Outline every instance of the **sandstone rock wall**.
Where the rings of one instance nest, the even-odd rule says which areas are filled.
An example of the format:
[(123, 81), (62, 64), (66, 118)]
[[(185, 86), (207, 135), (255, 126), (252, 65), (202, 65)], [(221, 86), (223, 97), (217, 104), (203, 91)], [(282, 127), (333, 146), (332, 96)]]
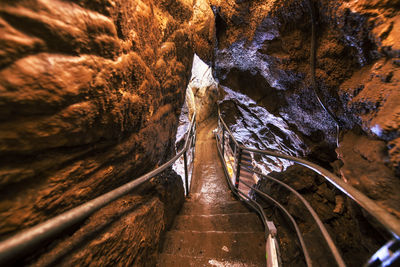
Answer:
[[(194, 3), (190, 0), (171, 1), (135, 0), (93, 0), (41, 0), (1, 1), (0, 6), (0, 227), (0, 237), (4, 238), (20, 230), (36, 224), (108, 191), (152, 169), (172, 155), (178, 117), (190, 75), (194, 51), (199, 47), (205, 52), (209, 36), (192, 25)], [(73, 235), (79, 239), (80, 232), (104, 215), (110, 219), (102, 219), (107, 226), (100, 236), (90, 236), (91, 242), (73, 263), (108, 265), (117, 262), (128, 265), (135, 263), (143, 264), (142, 257), (146, 257), (146, 250), (155, 250), (159, 237), (166, 224), (163, 216), (180, 205), (176, 205), (171, 209), (166, 209), (158, 196), (152, 196), (141, 199), (134, 195), (119, 200), (92, 216), (84, 227)], [(136, 249), (145, 256), (136, 257), (135, 252), (124, 258), (106, 247), (118, 243), (122, 240), (126, 240), (117, 246), (120, 251), (132, 246), (126, 253)], [(133, 235), (153, 220), (154, 232), (147, 228), (143, 232), (143, 240), (136, 240)], [(139, 220), (138, 228), (131, 226)], [(174, 198), (165, 198), (166, 204)], [(95, 261), (95, 257), (102, 257), (101, 261)], [(179, 186), (179, 179), (172, 179)], [(184, 194), (175, 188), (177, 194)]]

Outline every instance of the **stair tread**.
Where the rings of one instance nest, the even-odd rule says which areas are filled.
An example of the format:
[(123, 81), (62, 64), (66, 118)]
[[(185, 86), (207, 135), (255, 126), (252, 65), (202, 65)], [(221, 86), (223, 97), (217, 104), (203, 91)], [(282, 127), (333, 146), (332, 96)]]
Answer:
[(250, 210), (246, 205), (246, 204), (239, 201), (228, 201), (221, 203), (212, 204), (206, 205), (193, 201), (186, 201), (183, 206), (181, 210), (180, 215), (193, 214), (224, 214), (244, 212), (249, 212)]
[(176, 217), (174, 224), (171, 229), (178, 230), (185, 230), (208, 231), (233, 231), (256, 232), (262, 232), (263, 228), (262, 223), (257, 214), (248, 212), (246, 213), (216, 214), (194, 215), (180, 215)]
[(240, 178), (249, 178), (253, 179), (253, 174), (248, 172), (242, 172), (241, 170), (240, 174)]
[(165, 253), (161, 253), (159, 256), (157, 266), (161, 267), (165, 266), (168, 267), (172, 266), (181, 267), (191, 266), (195, 267), (202, 266), (221, 266), (252, 267), (260, 266), (251, 262), (235, 261), (231, 261), (221, 258), (223, 259), (212, 257), (201, 257), (185, 256)]
[(257, 233), (251, 232), (205, 232), (187, 231), (171, 230), (166, 234), (163, 252), (168, 254), (172, 254), (180, 256), (201, 257), (207, 257), (219, 259), (255, 262), (255, 264), (263, 264), (264, 260), (265, 244), (264, 235), (262, 231)]

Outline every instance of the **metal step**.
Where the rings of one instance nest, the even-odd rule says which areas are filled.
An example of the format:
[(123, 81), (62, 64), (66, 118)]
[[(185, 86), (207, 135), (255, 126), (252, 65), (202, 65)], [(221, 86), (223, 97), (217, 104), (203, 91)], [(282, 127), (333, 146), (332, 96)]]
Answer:
[(252, 170), (253, 169), (254, 169), (253, 165), (251, 163), (243, 161), (242, 162), (241, 160), (240, 165)]

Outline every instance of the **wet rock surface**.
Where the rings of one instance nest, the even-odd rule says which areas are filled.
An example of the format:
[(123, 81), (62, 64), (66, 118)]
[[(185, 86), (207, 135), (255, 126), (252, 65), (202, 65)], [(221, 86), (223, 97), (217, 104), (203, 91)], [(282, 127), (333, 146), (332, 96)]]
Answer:
[[(309, 61), (311, 37), (311, 22), (308, 1), (220, 1), (211, 1), (216, 15), (217, 39), (218, 46), (215, 57), (215, 75), (221, 84), (250, 96), (259, 105), (265, 107), (267, 111), (277, 117), (281, 117), (302, 140), (308, 150), (307, 157), (325, 167), (330, 168), (329, 163), (337, 160), (335, 123), (320, 106), (313, 91), (310, 87), (310, 65)], [(368, 146), (378, 140), (385, 146), (375, 156), (385, 156), (384, 165), (374, 165), (376, 174), (381, 171), (385, 172), (386, 182), (397, 188), (399, 184), (398, 173), (398, 133), (399, 81), (398, 46), (394, 40), (399, 36), (395, 27), (399, 20), (398, 4), (390, 1), (343, 1), (313, 1), (317, 22), (316, 69), (317, 89), (327, 107), (338, 117), (343, 135), (351, 128), (361, 146)], [(393, 203), (384, 207), (396, 215), (398, 199), (395, 194), (380, 196), (385, 199), (382, 203)], [(361, 171), (343, 179), (360, 180), (365, 174), (362, 161), (351, 162)], [(380, 175), (368, 175), (370, 187), (379, 187)], [(351, 151), (351, 143), (343, 141), (339, 144), (343, 147), (341, 157), (352, 157), (345, 154)], [(368, 196), (375, 198), (368, 189), (356, 186)]]
[[(248, 96), (239, 92), (236, 92), (226, 87), (220, 86), (220, 94), (222, 98), (218, 103), (221, 115), (224, 120), (238, 142), (248, 147), (258, 149), (270, 149), (294, 156), (304, 156), (307, 151), (305, 145), (301, 139), (281, 117), (274, 116)], [(293, 163), (286, 160), (272, 157), (261, 157), (258, 155), (253, 155), (252, 162), (258, 170), (267, 173), (274, 171), (281, 171), (287, 169), (285, 168)]]
[[(35, 0), (31, 1), (3, 1), (0, 5), (0, 228), (0, 238), (3, 239), (20, 230), (37, 224), (140, 176), (172, 156), (179, 112), (184, 100), (185, 89), (189, 81), (194, 51), (201, 45), (200, 51), (205, 51), (210, 43), (201, 39), (210, 37), (204, 32), (209, 19), (204, 22), (202, 28), (190, 23), (194, 17), (193, 1), (151, 1), (88, 1), (84, 0), (64, 1)], [(165, 216), (169, 217), (177, 207), (167, 204), (175, 198), (164, 192), (167, 205), (163, 205), (157, 196), (128, 196), (110, 205), (89, 219), (85, 226), (62, 243), (72, 243), (83, 238), (87, 245), (62, 264), (87, 264), (112, 265), (117, 262), (144, 265), (146, 257), (152, 255), (161, 233), (167, 223)], [(127, 237), (134, 239), (133, 234), (142, 230), (144, 240), (125, 242)], [(101, 219), (103, 213), (108, 214), (102, 223), (100, 236), (96, 234), (95, 224)], [(123, 260), (116, 252), (133, 253)], [(113, 250), (110, 246), (117, 244), (120, 239), (125, 239)], [(153, 226), (154, 230), (145, 229), (147, 224)], [(213, 14), (210, 8), (203, 11)], [(82, 233), (83, 229), (94, 235)], [(182, 193), (175, 187), (176, 194)], [(129, 224), (127, 230), (122, 226)]]

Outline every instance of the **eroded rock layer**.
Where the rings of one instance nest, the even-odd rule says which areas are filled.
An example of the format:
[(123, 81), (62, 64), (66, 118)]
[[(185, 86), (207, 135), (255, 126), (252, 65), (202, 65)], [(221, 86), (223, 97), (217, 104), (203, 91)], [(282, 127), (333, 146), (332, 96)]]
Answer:
[[(343, 136), (351, 129), (350, 137), (344, 138), (337, 152), (344, 165), (340, 172), (353, 185), (365, 193), (395, 215), (399, 216), (400, 207), (398, 170), (399, 106), (400, 97), (399, 84), (399, 46), (395, 40), (400, 36), (396, 25), (400, 22), (399, 1), (267, 1), (212, 1), (216, 19), (217, 46), (215, 65), (215, 74), (221, 83), (235, 90), (245, 93), (273, 114), (281, 117), (292, 126), (304, 140), (310, 150), (309, 158), (328, 167), (327, 163), (335, 160), (337, 156), (335, 152), (336, 140), (335, 121), (321, 108), (311, 87), (310, 64), (311, 22), (310, 3), (314, 7), (317, 31), (316, 62), (317, 89), (328, 109), (338, 117)], [(377, 148), (369, 150), (367, 158), (360, 153), (353, 158), (353, 142), (348, 142), (349, 138), (356, 138), (358, 146)], [(361, 167), (369, 164), (374, 171)], [(385, 174), (383, 178), (379, 176), (382, 170)], [(380, 158), (378, 162), (373, 158)]]
[[(0, 222), (0, 236), (4, 238), (20, 230), (36, 224), (89, 200), (139, 176), (172, 156), (179, 112), (184, 100), (185, 91), (190, 75), (194, 52), (197, 48), (206, 60), (213, 55), (206, 53), (212, 45), (213, 28), (206, 16), (193, 15), (193, 0), (172, 1), (134, 0), (99, 0), (95, 1), (77, 0), (70, 1), (48, 0), (21, 1), (0, 2)], [(124, 258), (123, 265), (143, 264), (147, 249), (153, 251), (157, 245), (160, 234), (166, 223), (162, 216), (172, 211), (164, 207), (157, 196), (141, 199), (136, 196), (128, 196), (105, 208), (87, 222), (86, 226), (73, 235), (79, 238), (81, 232), (104, 214), (110, 214), (107, 229), (101, 236), (90, 236), (91, 242), (78, 257), (67, 261), (73, 264), (88, 264), (95, 256), (84, 256), (94, 254), (104, 259), (97, 264), (108, 265), (120, 261), (122, 256), (111, 256), (112, 250), (105, 248), (130, 237), (153, 218), (154, 231), (144, 230), (142, 240), (122, 242), (117, 249), (122, 251), (129, 247), (132, 254)], [(198, 1), (202, 14), (212, 14), (211, 8)], [(193, 25), (192, 20), (202, 21), (202, 27)], [(144, 254), (138, 258), (132, 251), (136, 250)], [(149, 203), (148, 207), (141, 203), (136, 210), (135, 205), (142, 202)], [(140, 222), (136, 228), (132, 226), (136, 221)], [(170, 178), (178, 185), (180, 180)], [(124, 224), (131, 225), (122, 231)], [(179, 195), (184, 192), (174, 189)], [(173, 201), (167, 198), (165, 202)]]
[[(216, 30), (215, 75), (221, 84), (248, 96), (274, 116), (279, 117), (303, 140), (308, 159), (334, 171), (347, 182), (361, 191), (389, 212), (400, 218), (399, 142), (400, 72), (400, 48), (397, 40), (400, 36), (397, 26), (400, 22), (399, 1), (376, 0), (334, 1), (317, 0), (291, 1), (257, 1), (211, 0), (216, 18)], [(291, 167), (284, 174), (274, 174), (295, 187), (309, 200), (328, 227), (349, 265), (358, 265), (377, 249), (384, 238), (369, 236), (376, 234), (369, 223), (369, 219), (336, 191), (330, 185), (307, 173), (297, 173)], [(313, 10), (316, 24), (316, 70), (317, 92), (326, 106), (338, 119), (341, 130), (339, 141), (340, 145), (336, 148), (336, 123), (320, 105), (311, 86), (310, 55), (311, 51), (311, 6)], [(313, 236), (314, 231), (303, 216), (302, 205), (292, 196), (286, 196), (276, 187), (268, 187), (265, 180), (261, 180), (257, 186), (281, 199), (293, 213), (308, 237)], [(296, 249), (287, 243), (292, 237), (283, 237), (280, 244), (287, 256), (284, 260), (289, 265), (297, 263)], [(234, 126), (251, 119), (242, 116), (238, 118), (228, 112), (232, 121), (230, 125)], [(269, 132), (275, 134), (275, 129), (271, 128)], [(361, 247), (356, 243), (363, 239)], [(252, 136), (248, 139), (258, 139)]]

